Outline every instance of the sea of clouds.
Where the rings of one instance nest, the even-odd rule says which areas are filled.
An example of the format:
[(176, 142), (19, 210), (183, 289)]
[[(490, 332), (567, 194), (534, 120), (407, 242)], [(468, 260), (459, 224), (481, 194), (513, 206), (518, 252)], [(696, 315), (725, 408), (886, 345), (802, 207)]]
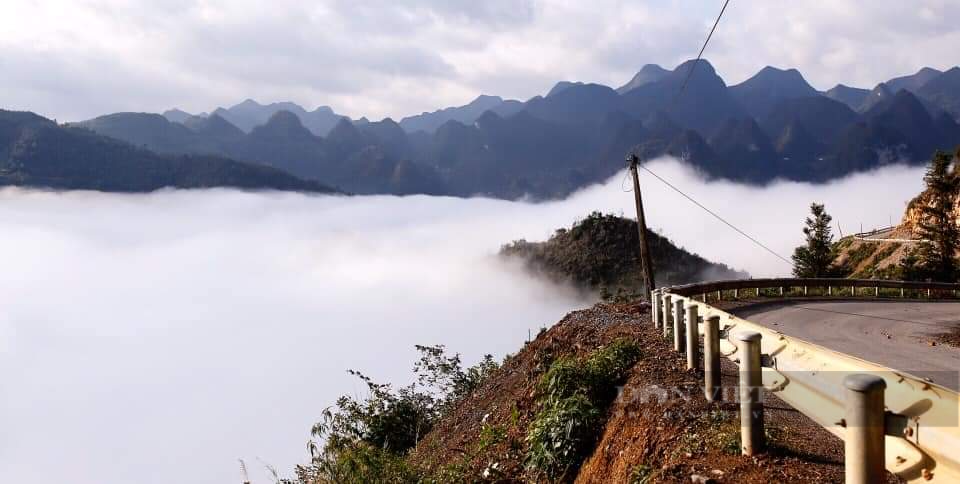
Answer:
[[(239, 459), (246, 460), (253, 482), (271, 482), (263, 462), (289, 474), (295, 464), (305, 460), (309, 428), (340, 393), (363, 395), (363, 386), (344, 370), (357, 368), (378, 381), (409, 382), (415, 344), (445, 344), (471, 364), (488, 352), (500, 357), (519, 349), (529, 333), (554, 323), (568, 311), (592, 303), (577, 291), (532, 278), (517, 266), (494, 256), (501, 244), (520, 238), (540, 240), (594, 210), (632, 215), (633, 197), (622, 174), (562, 201), (535, 203), (419, 196), (344, 197), (220, 190), (170, 191), (136, 195), (4, 189), (0, 199), (0, 482), (63, 483), (201, 483), (240, 482)], [(811, 201), (824, 202), (845, 234), (898, 221), (908, 200), (922, 189), (922, 169), (895, 166), (822, 185), (778, 183), (762, 188), (707, 181), (674, 160), (658, 160), (650, 168), (785, 257), (802, 241), (801, 226)], [(790, 266), (755, 246), (644, 172), (641, 179), (650, 226), (692, 251), (760, 277), (787, 274)]]

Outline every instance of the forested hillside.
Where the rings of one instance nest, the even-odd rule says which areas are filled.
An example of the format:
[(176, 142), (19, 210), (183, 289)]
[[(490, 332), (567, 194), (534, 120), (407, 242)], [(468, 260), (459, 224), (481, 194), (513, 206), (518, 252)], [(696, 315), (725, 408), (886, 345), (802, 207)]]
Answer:
[[(559, 229), (549, 240), (542, 242), (515, 241), (501, 248), (501, 256), (521, 258), (529, 269), (556, 279), (569, 281), (609, 296), (640, 294), (643, 289), (639, 260), (639, 237), (635, 220), (594, 212), (568, 229)], [(670, 240), (654, 232), (649, 232), (649, 241), (658, 287), (700, 281), (746, 278), (747, 274), (707, 260), (678, 247)]]

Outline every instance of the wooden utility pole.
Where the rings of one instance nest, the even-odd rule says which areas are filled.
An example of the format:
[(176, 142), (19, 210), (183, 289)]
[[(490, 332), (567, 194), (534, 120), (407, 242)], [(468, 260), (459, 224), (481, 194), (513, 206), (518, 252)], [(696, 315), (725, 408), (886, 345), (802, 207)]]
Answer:
[(635, 195), (635, 199), (637, 215), (637, 225), (640, 244), (640, 258), (643, 280), (646, 287), (644, 293), (644, 299), (649, 301), (651, 296), (651, 291), (656, 288), (655, 283), (651, 256), (647, 236), (647, 230), (638, 176), (638, 166), (639, 158), (635, 153), (628, 156), (629, 167), (633, 178), (633, 191)]

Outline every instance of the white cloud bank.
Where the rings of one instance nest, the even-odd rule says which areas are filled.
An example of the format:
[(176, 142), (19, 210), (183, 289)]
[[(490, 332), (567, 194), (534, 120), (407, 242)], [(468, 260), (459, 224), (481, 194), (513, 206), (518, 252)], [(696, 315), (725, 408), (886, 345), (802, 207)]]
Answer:
[[(500, 357), (519, 348), (528, 332), (553, 323), (569, 310), (587, 303), (571, 292), (533, 279), (491, 257), (501, 243), (518, 238), (540, 239), (594, 209), (630, 213), (633, 201), (617, 177), (563, 201), (535, 204), (479, 199), (367, 197), (344, 198), (216, 190), (163, 192), (147, 195), (112, 195), (84, 192), (53, 193), (7, 189), (0, 192), (0, 475), (0, 482), (60, 483), (200, 483), (239, 482), (238, 457), (248, 460), (255, 482), (269, 481), (256, 464), (258, 457), (286, 472), (305, 457), (309, 427), (339, 394), (363, 390), (344, 370), (355, 367), (384, 382), (408, 379), (416, 344), (445, 343), (471, 363), (488, 351)], [(660, 161), (651, 167), (786, 256), (800, 238), (800, 225), (810, 200), (824, 201), (848, 230), (885, 224), (920, 187), (921, 170), (895, 167), (822, 186), (783, 184), (753, 189), (726, 183), (706, 183), (674, 162)], [(763, 275), (784, 273), (786, 268), (651, 179), (643, 179), (650, 223), (678, 242), (706, 256)]]

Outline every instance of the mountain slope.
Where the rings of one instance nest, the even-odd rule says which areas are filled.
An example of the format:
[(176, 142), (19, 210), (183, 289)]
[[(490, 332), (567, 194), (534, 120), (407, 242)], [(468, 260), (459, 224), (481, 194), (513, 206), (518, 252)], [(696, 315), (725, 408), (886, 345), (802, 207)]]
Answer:
[(797, 69), (783, 70), (768, 66), (742, 83), (730, 87), (730, 93), (750, 115), (759, 119), (764, 117), (779, 103), (788, 99), (820, 96), (819, 92), (809, 85)]
[(223, 147), (218, 145), (216, 141), (198, 134), (182, 124), (170, 121), (162, 115), (147, 113), (115, 113), (74, 124), (77, 126), (89, 129), (99, 134), (125, 141), (136, 146), (140, 146), (159, 153), (180, 154), (225, 154)]
[(432, 134), (445, 123), (452, 120), (465, 124), (471, 124), (485, 112), (491, 110), (504, 114), (511, 114), (519, 110), (522, 103), (512, 100), (506, 101), (498, 96), (491, 96), (481, 95), (466, 105), (446, 108), (429, 113), (424, 113), (403, 118), (399, 124), (407, 132), (425, 131)]
[(927, 82), (918, 90), (918, 94), (952, 115), (956, 119), (960, 119), (960, 67), (954, 67)]
[(645, 64), (628, 83), (616, 89), (619, 94), (623, 94), (636, 88), (661, 80), (671, 72), (655, 64)]
[(870, 110), (875, 105), (891, 98), (892, 98), (895, 93), (885, 83), (881, 83), (871, 90), (857, 109), (860, 112), (865, 112)]
[(931, 155), (941, 145), (955, 140), (946, 140), (939, 131), (932, 117), (916, 96), (906, 90), (901, 90), (892, 97), (876, 103), (864, 116), (874, 125), (899, 133), (904, 136), (909, 155), (912, 159), (922, 159)]
[(247, 164), (213, 156), (163, 156), (95, 133), (87, 129), (74, 127), (61, 127), (50, 121), (29, 113), (18, 113), (0, 110), (0, 185), (9, 185), (128, 192), (150, 191), (166, 187), (187, 188), (223, 187), (328, 192), (332, 190), (316, 182), (306, 181), (272, 168)]
[(914, 74), (905, 76), (897, 77), (889, 80), (885, 83), (891, 91), (895, 93), (902, 89), (915, 92), (931, 80), (941, 75), (941, 71), (928, 67), (924, 67)]
[[(682, 126), (696, 130), (705, 136), (709, 135), (726, 120), (732, 118), (743, 117), (745, 113), (737, 101), (733, 98), (724, 82), (706, 60), (696, 61), (692, 60), (683, 63), (661, 79), (631, 90), (623, 95), (622, 105), (623, 111), (639, 119), (645, 118), (658, 111), (669, 112), (670, 117)], [(677, 97), (692, 68), (693, 70), (682, 96)]]
[(767, 116), (758, 120), (762, 127), (769, 136), (777, 136), (782, 133), (787, 126), (794, 123), (800, 124), (820, 142), (829, 144), (846, 128), (859, 119), (859, 115), (843, 103), (821, 96), (801, 97), (782, 100), (772, 108)]
[(166, 111), (161, 115), (171, 122), (182, 123), (191, 118), (195, 116), (176, 108)]
[(825, 97), (844, 103), (853, 110), (857, 110), (863, 103), (866, 98), (870, 93), (871, 90), (851, 87), (841, 84), (839, 84), (824, 93)]
[(219, 115), (245, 132), (249, 133), (257, 126), (264, 125), (272, 116), (281, 111), (287, 111), (297, 116), (305, 127), (318, 136), (324, 136), (344, 117), (334, 113), (332, 109), (326, 106), (320, 107), (313, 111), (309, 112), (297, 104), (289, 102), (272, 103), (267, 105), (262, 105), (251, 99), (247, 99), (241, 103), (228, 108), (218, 108), (211, 113)]
[(617, 92), (608, 87), (597, 84), (572, 84), (559, 90), (555, 89), (546, 97), (536, 97), (526, 103), (524, 110), (534, 116), (547, 121), (569, 124), (597, 123), (603, 120), (607, 115), (620, 108), (621, 99)]
[(769, 138), (752, 118), (729, 119), (709, 140), (710, 145), (720, 159), (718, 166), (712, 170), (724, 173), (738, 173), (737, 179), (741, 180), (758, 181), (769, 179), (770, 173), (783, 173), (780, 163), (780, 158), (777, 154)]

